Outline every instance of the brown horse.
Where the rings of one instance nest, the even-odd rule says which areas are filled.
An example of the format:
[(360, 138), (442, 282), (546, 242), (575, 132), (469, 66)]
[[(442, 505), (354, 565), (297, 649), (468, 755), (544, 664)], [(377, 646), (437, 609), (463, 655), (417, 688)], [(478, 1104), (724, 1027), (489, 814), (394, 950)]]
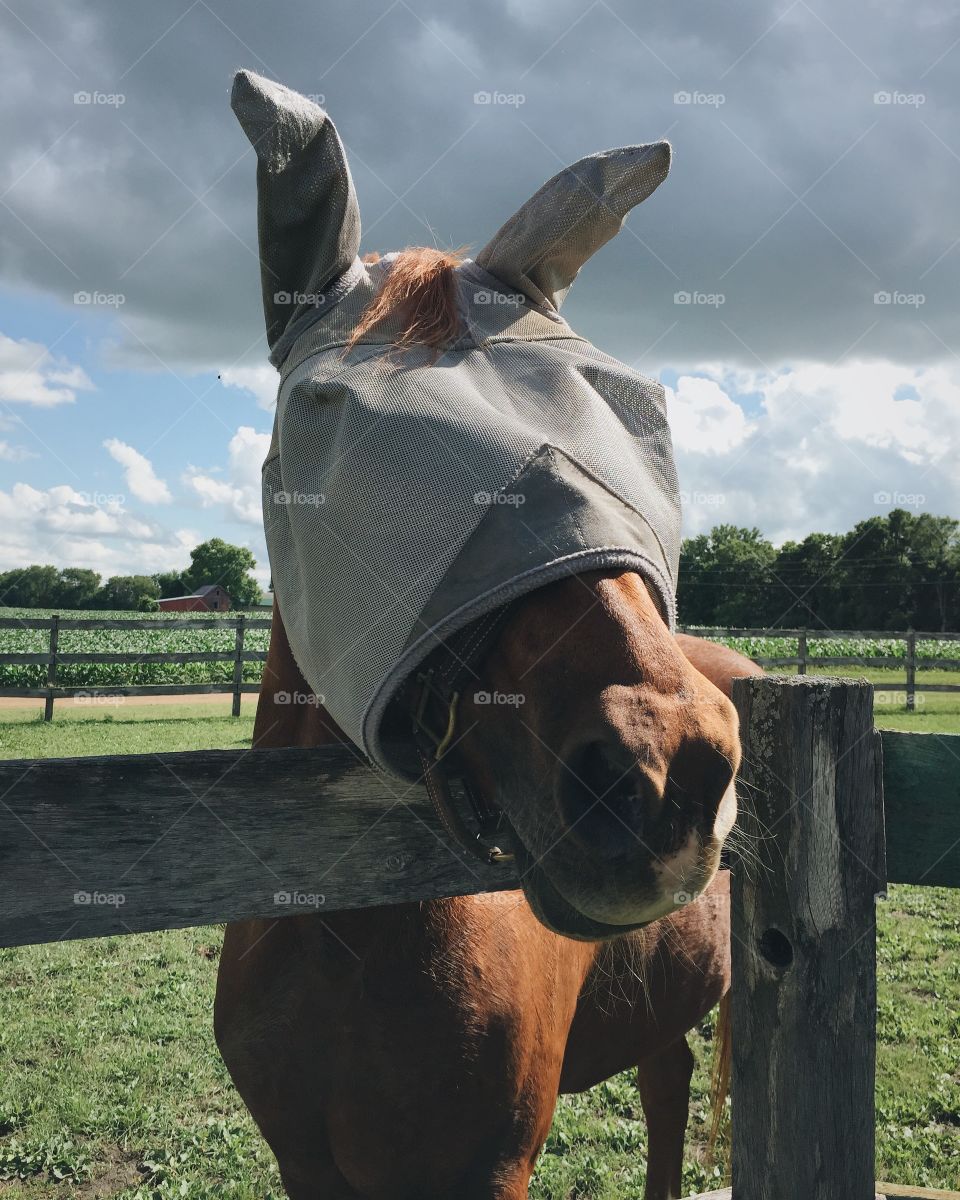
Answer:
[[(519, 1200), (527, 1195), (528, 1182), (550, 1126), (558, 1093), (582, 1090), (634, 1065), (649, 1133), (646, 1200), (678, 1198), (693, 1057), (684, 1038), (729, 988), (728, 874), (722, 871), (700, 897), (638, 931), (600, 943), (558, 936), (538, 921), (523, 892), (513, 891), (347, 913), (244, 922), (227, 926), (215, 1007), (217, 1041), (238, 1089), (277, 1158), (291, 1200)], [(489, 688), (517, 678), (580, 612), (578, 640), (542, 668), (546, 676), (568, 672), (580, 681), (569, 717), (552, 692), (529, 684), (526, 716), (543, 737), (552, 721), (582, 729), (599, 720), (620, 746), (645, 759), (663, 754), (668, 739), (700, 736), (737, 762), (732, 714), (716, 688), (729, 693), (729, 678), (759, 670), (732, 651), (693, 638), (669, 636), (634, 575), (596, 577), (568, 579), (534, 594), (504, 633), (481, 673)], [(318, 746), (343, 740), (322, 707), (277, 705), (275, 694), (310, 692), (288, 648), (280, 614), (277, 610), (257, 715), (255, 746)], [(537, 737), (507, 723), (497, 729), (487, 708), (468, 739), (478, 775), (489, 780), (492, 761), (518, 761), (537, 752)], [(716, 808), (718, 784), (705, 776), (690, 782), (690, 802)], [(602, 821), (579, 851), (585, 861), (595, 863), (608, 830)], [(652, 713), (660, 744), (641, 744)]]
[[(523, 890), (339, 914), (234, 923), (225, 932), (215, 1012), (217, 1040), (231, 1075), (274, 1153), (291, 1200), (518, 1200), (525, 1195), (560, 1092), (582, 1090), (634, 1064), (649, 1132), (647, 1200), (678, 1197), (692, 1057), (684, 1037), (729, 987), (728, 879), (718, 869), (721, 846), (735, 819), (734, 777), (739, 757), (736, 716), (728, 698), (730, 677), (758, 670), (732, 651), (671, 633), (644, 582), (635, 573), (604, 570), (560, 579), (522, 598), (477, 666), (477, 693), (461, 702), (454, 765), (486, 802), (509, 817)], [(290, 650), (277, 607), (256, 720), (255, 746), (315, 746), (348, 741), (321, 706), (278, 704), (277, 695), (311, 692)], [(424, 252), (407, 252), (391, 271), (396, 306), (424, 329), (449, 331), (451, 262), (424, 273)], [(481, 693), (525, 693), (524, 709), (478, 703)]]

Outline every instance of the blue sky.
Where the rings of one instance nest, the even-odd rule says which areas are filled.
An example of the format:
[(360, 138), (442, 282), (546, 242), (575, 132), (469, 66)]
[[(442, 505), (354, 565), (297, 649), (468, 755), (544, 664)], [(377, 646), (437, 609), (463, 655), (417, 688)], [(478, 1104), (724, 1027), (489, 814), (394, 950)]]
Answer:
[(749, 3), (726, 9), (692, 1), (649, 12), (605, 0), (498, 0), (482, 7), (398, 0), (337, 6), (189, 0), (164, 5), (11, 1), (0, 10), (6, 152), (0, 168), (0, 570), (34, 561), (90, 566), (107, 574), (184, 566), (191, 545), (214, 534), (251, 546), (268, 577), (259, 513), (259, 467), (269, 434), (275, 376), (266, 363), (259, 295), (253, 155), (227, 103), (233, 70), (244, 65), (322, 99), (346, 142), (364, 218), (364, 251), (425, 244), (479, 246), (548, 176), (586, 152), (667, 136), (676, 150), (672, 176), (583, 271), (563, 311), (576, 330), (666, 384), (690, 534), (721, 520), (758, 526), (777, 541), (816, 529), (841, 529), (893, 505), (960, 515), (960, 324), (956, 302), (960, 251), (960, 17), (944, 5)]

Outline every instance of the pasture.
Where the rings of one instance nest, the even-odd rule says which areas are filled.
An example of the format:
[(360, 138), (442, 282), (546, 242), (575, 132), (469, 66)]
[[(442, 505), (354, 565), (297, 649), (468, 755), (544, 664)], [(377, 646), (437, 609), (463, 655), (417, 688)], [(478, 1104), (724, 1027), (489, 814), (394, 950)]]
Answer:
[[(55, 1197), (278, 1197), (283, 1196), (271, 1158), (229, 1082), (212, 1040), (211, 1008), (221, 930), (207, 928), (0, 951), (0, 1050), (6, 1070), (0, 1075), (0, 1197)], [(889, 900), (880, 905), (878, 1047), (878, 1177), (933, 1187), (957, 1187), (960, 1182), (960, 1074), (956, 1051), (960, 1028), (960, 892), (892, 886)], [(112, 706), (63, 707), (51, 725), (26, 709), (0, 711), (0, 755), (10, 758), (242, 747), (250, 742), (254, 704), (249, 697), (239, 720), (229, 717), (229, 697), (213, 703), (151, 706), (118, 697)], [(645, 1128), (633, 1081), (626, 1073), (583, 1095), (563, 1098), (531, 1192), (541, 1200), (587, 1197), (630, 1200), (643, 1194)], [(719, 1176), (703, 1157), (708, 1125), (707, 1083), (711, 1029), (707, 1023), (692, 1040), (698, 1061), (693, 1087), (684, 1187), (687, 1194), (718, 1185)], [(932, 712), (897, 713), (877, 710), (878, 725), (903, 729), (923, 729)], [(925, 699), (948, 705), (935, 714), (947, 729), (960, 730), (960, 696), (934, 694)]]

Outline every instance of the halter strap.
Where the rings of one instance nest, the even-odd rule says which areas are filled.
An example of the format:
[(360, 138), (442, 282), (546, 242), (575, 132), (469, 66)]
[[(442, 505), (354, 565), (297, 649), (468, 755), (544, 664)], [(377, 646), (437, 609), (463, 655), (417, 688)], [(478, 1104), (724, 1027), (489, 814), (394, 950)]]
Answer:
[(474, 830), (465, 820), (451, 791), (450, 778), (441, 761), (456, 738), (459, 700), (469, 677), (475, 677), (474, 667), (501, 630), (513, 606), (507, 604), (487, 614), (450, 638), (434, 652), (416, 676), (413, 698), (413, 736), (428, 794), (442, 824), (450, 836), (473, 855), (488, 864), (512, 863), (514, 856), (493, 843), (502, 815), (474, 793), (464, 778), (459, 781), (473, 814)]

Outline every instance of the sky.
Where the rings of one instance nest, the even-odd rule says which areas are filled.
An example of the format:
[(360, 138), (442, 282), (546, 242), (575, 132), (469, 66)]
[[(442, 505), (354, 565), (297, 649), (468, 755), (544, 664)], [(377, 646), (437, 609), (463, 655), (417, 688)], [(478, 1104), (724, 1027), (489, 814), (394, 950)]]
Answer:
[(483, 4), (366, 0), (332, 6), (291, 0), (49, 1), (1, 0), (4, 154), (0, 167), (0, 570), (35, 562), (91, 567), (105, 576), (183, 568), (195, 543), (215, 535), (252, 548), (263, 583), (269, 578), (258, 491), (278, 377), (266, 358), (256, 238), (254, 154), (228, 106), (232, 74), (244, 66), (314, 97), (330, 112), (345, 143), (364, 219), (362, 252), (422, 244), (477, 249), (550, 176), (585, 153), (667, 137), (675, 149), (671, 176), (582, 271), (563, 308), (570, 325), (604, 349), (665, 384), (689, 536), (723, 521), (757, 527), (777, 543), (817, 530), (840, 531), (894, 506), (960, 516), (960, 311), (957, 301), (960, 260), (960, 13), (951, 5), (746, 0), (732, 7), (688, 0), (642, 8), (614, 0), (491, 0)]

